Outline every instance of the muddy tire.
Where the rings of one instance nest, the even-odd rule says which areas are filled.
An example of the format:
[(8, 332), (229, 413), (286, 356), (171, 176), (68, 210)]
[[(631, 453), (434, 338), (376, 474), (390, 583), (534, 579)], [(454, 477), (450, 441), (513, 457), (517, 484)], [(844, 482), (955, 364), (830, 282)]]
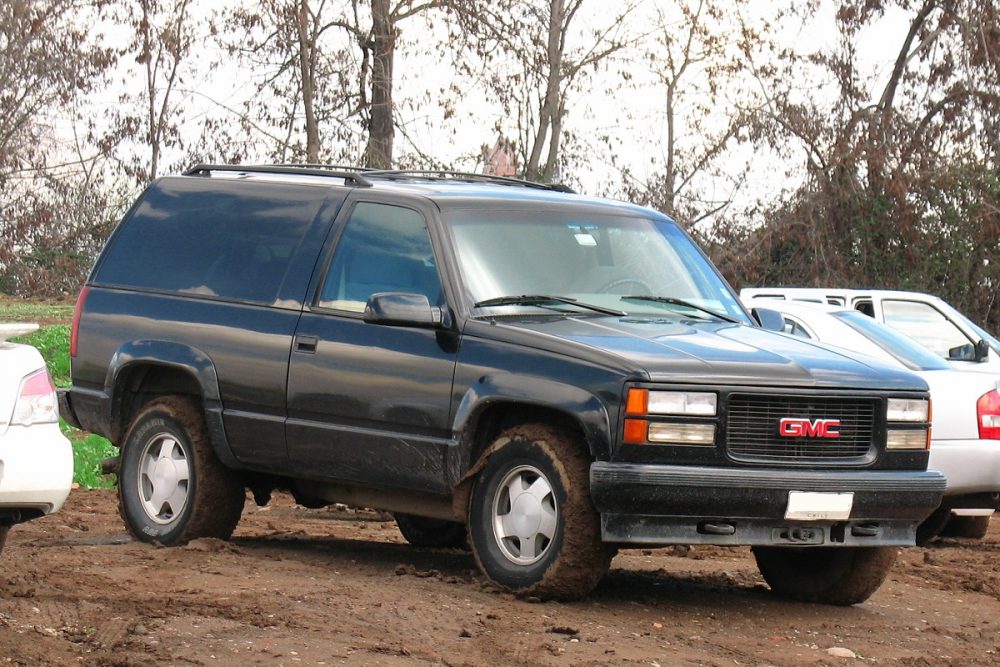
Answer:
[(554, 599), (576, 598), (590, 593), (608, 569), (615, 550), (601, 542), (600, 518), (592, 503), (589, 492), (589, 459), (584, 445), (561, 431), (545, 425), (533, 424), (513, 427), (503, 432), (491, 446), (491, 455), (477, 477), (471, 494), (469, 512), (469, 540), (479, 567), (492, 582), (516, 593)]
[(138, 540), (175, 546), (200, 537), (229, 538), (240, 518), (245, 498), (244, 484), (240, 476), (220, 463), (212, 450), (200, 405), (188, 397), (169, 396), (151, 401), (140, 410), (131, 423), (122, 450), (119, 478), (119, 510), (130, 533)]
[(759, 570), (774, 593), (782, 597), (803, 601), (845, 606), (861, 603), (868, 599), (883, 583), (895, 561), (897, 552), (894, 547), (821, 547), (805, 548), (783, 547), (755, 547), (753, 551)]
[(918, 525), (916, 532), (916, 546), (925, 546), (937, 538), (945, 528), (949, 522), (952, 516), (950, 508), (946, 507), (939, 507), (928, 517)]
[(941, 536), (974, 539), (981, 539), (985, 537), (989, 530), (990, 520), (990, 516), (953, 516), (942, 531)]
[(393, 516), (402, 535), (412, 546), (431, 548), (455, 548), (469, 550), (466, 527), (462, 523), (438, 519), (434, 519), (396, 512)]
[(7, 539), (10, 527), (4, 526), (0, 526), (0, 552), (2, 552)]

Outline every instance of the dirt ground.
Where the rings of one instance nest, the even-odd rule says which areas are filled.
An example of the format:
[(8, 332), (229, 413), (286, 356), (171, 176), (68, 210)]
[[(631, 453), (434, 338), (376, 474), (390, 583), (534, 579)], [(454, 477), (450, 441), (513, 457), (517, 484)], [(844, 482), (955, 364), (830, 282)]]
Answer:
[(866, 603), (849, 609), (794, 603), (773, 598), (757, 572), (748, 549), (697, 548), (623, 551), (598, 589), (588, 599), (570, 604), (522, 600), (493, 589), (477, 572), (471, 555), (458, 551), (417, 549), (406, 544), (387, 515), (333, 508), (307, 511), (280, 495), (265, 509), (248, 504), (233, 541), (197, 540), (179, 549), (158, 547), (129, 540), (117, 514), (115, 492), (75, 490), (61, 513), (14, 528), (0, 560), (0, 664), (51, 665), (559, 665), (780, 665), (996, 665), (1000, 660), (1000, 523), (995, 520), (985, 541), (946, 540), (929, 548), (903, 549), (888, 583)]

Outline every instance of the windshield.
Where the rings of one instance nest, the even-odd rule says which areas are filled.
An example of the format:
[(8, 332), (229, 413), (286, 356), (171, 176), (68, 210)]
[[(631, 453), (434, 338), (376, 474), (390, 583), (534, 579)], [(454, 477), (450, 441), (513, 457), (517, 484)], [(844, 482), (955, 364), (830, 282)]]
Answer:
[[(525, 295), (552, 295), (606, 308), (659, 317), (679, 317), (717, 321), (712, 311), (744, 323), (751, 323), (736, 299), (692, 241), (672, 222), (634, 215), (578, 213), (568, 210), (508, 210), (500, 209), (446, 209), (444, 218), (450, 231), (466, 287), (473, 303), (492, 306), (500, 299)], [(503, 308), (539, 309), (534, 303), (503, 303)], [(664, 300), (622, 298), (636, 296), (668, 297)]]
[(860, 333), (912, 370), (947, 370), (951, 368), (945, 361), (912, 339), (858, 311), (839, 311), (830, 314), (841, 320)]

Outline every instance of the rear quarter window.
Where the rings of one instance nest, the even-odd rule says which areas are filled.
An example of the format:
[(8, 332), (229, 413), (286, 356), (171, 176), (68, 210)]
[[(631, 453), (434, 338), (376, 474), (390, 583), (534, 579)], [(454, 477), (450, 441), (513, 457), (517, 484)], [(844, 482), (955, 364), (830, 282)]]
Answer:
[(200, 178), (162, 179), (151, 186), (131, 214), (115, 233), (104, 253), (95, 278), (97, 284), (182, 293), (229, 300), (269, 304), (275, 299), (295, 251), (324, 201), (328, 189), (322, 187), (281, 183), (218, 181)]

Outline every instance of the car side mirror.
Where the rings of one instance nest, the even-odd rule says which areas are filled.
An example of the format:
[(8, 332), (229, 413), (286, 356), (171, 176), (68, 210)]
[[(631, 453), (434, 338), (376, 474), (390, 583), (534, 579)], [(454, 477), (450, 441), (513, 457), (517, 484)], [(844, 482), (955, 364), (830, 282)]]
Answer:
[(371, 295), (367, 302), (363, 319), (367, 323), (395, 326), (408, 326), (433, 328), (442, 326), (443, 317), (441, 309), (437, 307), (432, 307), (427, 296), (422, 294), (397, 292), (382, 292)]
[(783, 332), (785, 328), (785, 323), (783, 315), (777, 311), (766, 308), (758, 307), (751, 308), (751, 314), (756, 322), (763, 328), (770, 331)]
[(948, 349), (948, 360), (982, 362), (987, 360), (989, 356), (989, 346), (987, 342), (981, 339), (974, 344), (969, 343)]

